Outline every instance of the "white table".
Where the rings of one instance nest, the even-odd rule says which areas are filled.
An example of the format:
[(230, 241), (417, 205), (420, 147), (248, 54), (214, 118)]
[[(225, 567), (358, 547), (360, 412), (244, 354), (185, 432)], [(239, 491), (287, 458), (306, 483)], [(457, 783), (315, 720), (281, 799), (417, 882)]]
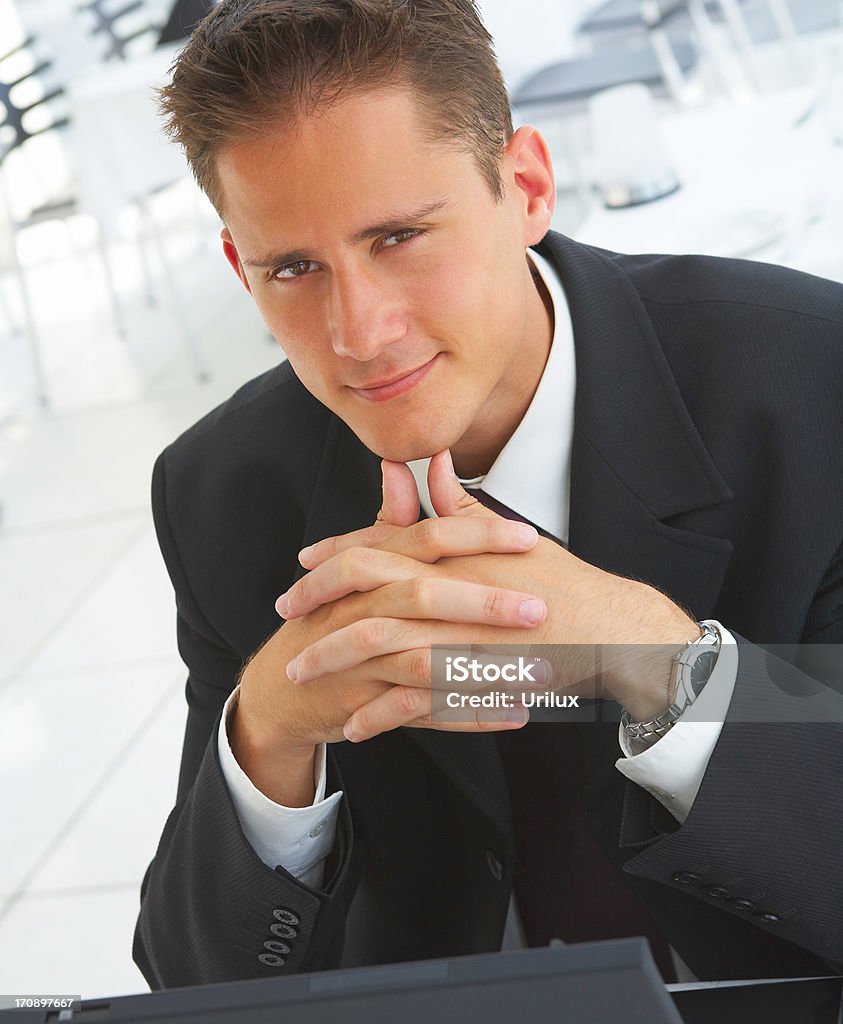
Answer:
[(705, 108), (668, 115), (662, 122), (664, 138), (683, 186), (673, 195), (645, 205), (619, 210), (606, 210), (596, 200), (577, 232), (578, 240), (620, 252), (698, 253), (743, 257), (780, 263), (843, 282), (843, 146), (835, 145), (820, 107), (812, 112), (813, 92), (802, 89), (758, 98), (741, 106), (720, 101)]

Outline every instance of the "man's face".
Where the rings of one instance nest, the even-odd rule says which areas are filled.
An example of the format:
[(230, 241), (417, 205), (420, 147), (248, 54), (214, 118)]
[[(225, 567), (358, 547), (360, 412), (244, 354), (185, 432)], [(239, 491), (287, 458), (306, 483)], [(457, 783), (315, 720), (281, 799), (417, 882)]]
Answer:
[(295, 129), (222, 151), (217, 166), (224, 206), (225, 250), (306, 389), (344, 420), (372, 452), (402, 462), (452, 447), (459, 470), (461, 450), (474, 469), (504, 444), (529, 404), (549, 352), (551, 321), (529, 272), (524, 250), (545, 234), (553, 204), (535, 198), (537, 166), (547, 157), (542, 141), (528, 128), (516, 133), (502, 160), (505, 198), (496, 203), (472, 156), (426, 138), (411, 95), (397, 88), (346, 97), (325, 112), (300, 120)]

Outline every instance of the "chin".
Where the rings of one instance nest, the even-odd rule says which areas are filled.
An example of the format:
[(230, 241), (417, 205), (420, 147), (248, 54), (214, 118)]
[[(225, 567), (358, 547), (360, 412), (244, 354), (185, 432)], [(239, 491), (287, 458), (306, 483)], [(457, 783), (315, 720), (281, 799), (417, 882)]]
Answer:
[(440, 440), (428, 433), (424, 438), (386, 439), (376, 436), (369, 439), (360, 438), (368, 448), (380, 458), (403, 463), (431, 457), (446, 448), (450, 448), (455, 440), (448, 436)]

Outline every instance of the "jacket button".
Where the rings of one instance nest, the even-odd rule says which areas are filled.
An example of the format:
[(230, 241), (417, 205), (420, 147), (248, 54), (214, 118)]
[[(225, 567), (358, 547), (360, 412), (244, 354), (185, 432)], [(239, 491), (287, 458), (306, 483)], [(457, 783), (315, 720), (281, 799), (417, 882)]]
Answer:
[(729, 891), (722, 887), (714, 885), (704, 887), (703, 892), (712, 898), (721, 900), (730, 899), (731, 895)]
[(755, 915), (764, 923), (769, 924), (777, 924), (781, 922), (781, 918), (775, 914), (767, 912), (760, 912)]
[(273, 911), (273, 915), (278, 921), (288, 925), (294, 926), (300, 924), (300, 919), (297, 915), (287, 908), (279, 908)]
[(750, 912), (755, 910), (755, 904), (750, 900), (742, 898), (737, 898), (732, 901), (732, 907), (737, 910), (744, 912)]
[(273, 953), (284, 956), (289, 955), (290, 951), (290, 947), (283, 942), (272, 940), (268, 940), (264, 942), (264, 948)]
[(490, 850), (486, 850), (486, 856), (487, 864), (491, 874), (497, 881), (501, 881), (503, 877), (504, 871), (503, 865), (496, 855)]
[(672, 875), (673, 881), (686, 886), (698, 885), (701, 881), (700, 876), (690, 872), (677, 872)]
[(288, 925), (277, 923), (270, 926), (270, 929), (275, 936), (284, 939), (293, 939), (297, 937), (297, 930)]
[(258, 960), (266, 966), (279, 968), (284, 966), (285, 961), (282, 957), (269, 953), (263, 953), (258, 956)]

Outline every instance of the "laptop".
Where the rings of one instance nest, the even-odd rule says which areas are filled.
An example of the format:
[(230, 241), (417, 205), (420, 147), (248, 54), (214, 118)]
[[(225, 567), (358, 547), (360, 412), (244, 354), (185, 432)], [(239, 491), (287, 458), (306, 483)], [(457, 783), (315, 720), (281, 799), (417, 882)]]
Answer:
[(566, 946), (560, 943), (544, 948), (305, 974), (271, 979), (200, 986), (111, 999), (82, 1000), (81, 1007), (48, 1016), (28, 1009), (25, 1017), (7, 1017), (0, 1012), (0, 1024), (14, 1021), (61, 1021), (70, 1024), (163, 1024), (265, 1024), (282, 1021), (286, 1024), (461, 1024), (472, 1019), (485, 1024), (613, 1024), (684, 1024), (664, 985), (644, 939), (632, 938)]

